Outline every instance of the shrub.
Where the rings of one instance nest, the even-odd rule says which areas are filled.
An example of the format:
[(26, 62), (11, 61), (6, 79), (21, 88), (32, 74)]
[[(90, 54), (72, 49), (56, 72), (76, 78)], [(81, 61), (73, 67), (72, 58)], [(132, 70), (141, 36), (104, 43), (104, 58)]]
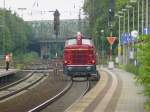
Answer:
[(15, 56), (14, 63), (15, 68), (21, 69), (25, 68), (23, 67), (37, 60), (38, 58), (38, 54), (35, 52), (29, 52), (31, 53), (21, 54), (16, 57)]
[(138, 59), (140, 63), (139, 74), (137, 78), (139, 82), (143, 85), (144, 85), (144, 93), (147, 97), (148, 99), (146, 105), (146, 107), (150, 109), (150, 35), (145, 35), (140, 37), (140, 41), (142, 41), (142, 43), (138, 44)]
[(125, 70), (134, 74), (137, 75), (139, 74), (139, 68), (136, 66), (132, 64), (128, 64), (126, 65), (125, 66)]

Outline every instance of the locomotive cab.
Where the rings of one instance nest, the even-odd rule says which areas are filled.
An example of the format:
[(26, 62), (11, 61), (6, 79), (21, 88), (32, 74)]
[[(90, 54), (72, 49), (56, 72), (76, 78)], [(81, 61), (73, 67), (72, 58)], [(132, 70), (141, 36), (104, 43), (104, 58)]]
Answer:
[(63, 68), (64, 74), (68, 75), (72, 77), (83, 76), (91, 76), (91, 74), (97, 74), (96, 65), (96, 54), (94, 45), (91, 38), (89, 38), (83, 37), (81, 33), (78, 33), (76, 37), (77, 38), (70, 38), (66, 40), (64, 50), (64, 57)]

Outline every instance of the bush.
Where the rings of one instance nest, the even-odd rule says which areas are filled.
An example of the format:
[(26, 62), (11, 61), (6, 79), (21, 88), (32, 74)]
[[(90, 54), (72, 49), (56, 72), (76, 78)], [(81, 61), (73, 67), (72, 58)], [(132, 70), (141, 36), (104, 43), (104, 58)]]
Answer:
[(27, 64), (32, 62), (38, 59), (38, 54), (34, 52), (32, 52), (25, 54), (24, 56), (23, 54), (23, 59), (24, 63), (28, 63)]
[(132, 64), (128, 64), (126, 65), (125, 66), (125, 70), (134, 74), (137, 75), (139, 74), (139, 68), (135, 66)]
[(38, 58), (38, 54), (35, 52), (29, 52), (31, 53), (21, 54), (16, 57), (15, 56), (14, 63), (15, 68), (19, 69), (23, 69), (24, 67), (25, 66), (37, 60)]
[(139, 82), (143, 85), (144, 85), (144, 93), (147, 97), (148, 99), (146, 105), (146, 107), (150, 109), (150, 35), (144, 35), (146, 36), (141, 36), (140, 39), (140, 41), (144, 41), (142, 43), (138, 45), (138, 50), (139, 48), (138, 53), (138, 59), (140, 63), (139, 74), (139, 76), (137, 78)]

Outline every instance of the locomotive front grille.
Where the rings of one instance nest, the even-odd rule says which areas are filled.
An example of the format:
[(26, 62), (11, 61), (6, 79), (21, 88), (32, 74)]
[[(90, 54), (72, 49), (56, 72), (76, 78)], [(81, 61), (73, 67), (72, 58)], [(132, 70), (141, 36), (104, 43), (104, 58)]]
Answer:
[(87, 56), (85, 51), (81, 50), (82, 51), (74, 51), (72, 57), (72, 62), (75, 64), (86, 64), (87, 60)]

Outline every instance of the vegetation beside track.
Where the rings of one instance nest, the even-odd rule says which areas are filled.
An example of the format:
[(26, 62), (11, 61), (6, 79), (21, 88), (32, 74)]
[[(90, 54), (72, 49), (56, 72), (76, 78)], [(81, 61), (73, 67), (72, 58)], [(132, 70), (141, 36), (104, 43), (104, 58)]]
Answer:
[(146, 109), (150, 109), (150, 48), (149, 50), (150, 46), (150, 35), (143, 35), (141, 36), (140, 36), (138, 41), (139, 41), (137, 45), (136, 44), (137, 52), (137, 58), (138, 62), (137, 66), (136, 66), (132, 64), (122, 65), (121, 68), (122, 68), (129, 72), (136, 74), (136, 78), (138, 82), (144, 86), (144, 94), (147, 98), (147, 103), (146, 101), (145, 107)]
[(139, 70), (139, 75), (137, 77), (138, 81), (144, 86), (144, 94), (146, 95), (148, 99), (146, 105), (145, 104), (146, 109), (150, 109), (150, 35), (145, 35), (141, 36), (139, 40), (140, 42), (141, 43), (137, 45), (138, 51), (138, 60), (140, 65)]
[(15, 58), (13, 63), (12, 63), (14, 67), (18, 69), (22, 69), (26, 66), (36, 61), (37, 60), (39, 60), (38, 54), (35, 52), (31, 52), (29, 53), (23, 54), (16, 57)]

